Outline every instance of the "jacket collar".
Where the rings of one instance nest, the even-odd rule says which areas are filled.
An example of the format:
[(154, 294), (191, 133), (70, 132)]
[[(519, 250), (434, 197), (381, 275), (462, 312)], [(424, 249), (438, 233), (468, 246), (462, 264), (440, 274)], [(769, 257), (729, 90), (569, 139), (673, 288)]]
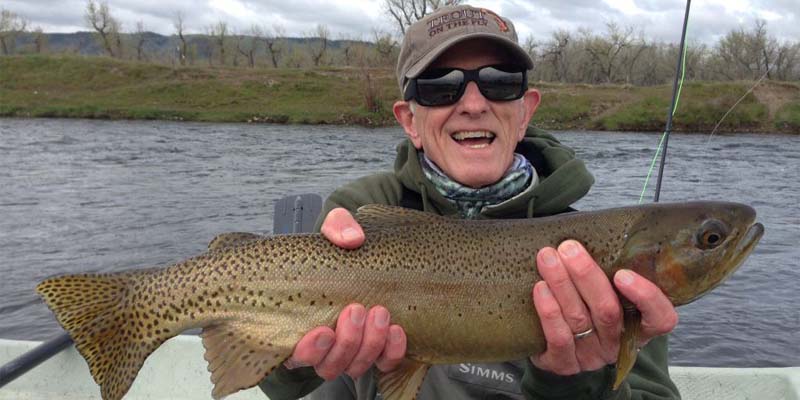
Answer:
[[(576, 158), (573, 150), (563, 145), (550, 134), (537, 128), (527, 127), (525, 138), (517, 145), (516, 152), (524, 156), (532, 163), (540, 178), (539, 183), (511, 199), (495, 206), (487, 207), (482, 211), (481, 216), (487, 218), (517, 218), (550, 215), (566, 211), (570, 206), (588, 192), (594, 180), (582, 161)], [(436, 191), (432, 183), (425, 177), (419, 162), (417, 150), (407, 138), (397, 146), (397, 157), (395, 163), (395, 173), (402, 184), (412, 191), (420, 194), (424, 209), (441, 215), (457, 215), (458, 211), (455, 206)]]

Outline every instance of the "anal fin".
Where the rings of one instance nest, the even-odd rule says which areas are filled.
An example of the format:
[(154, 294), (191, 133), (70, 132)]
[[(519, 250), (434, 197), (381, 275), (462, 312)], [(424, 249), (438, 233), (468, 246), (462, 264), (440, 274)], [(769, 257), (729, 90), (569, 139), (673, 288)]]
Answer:
[(405, 358), (397, 368), (387, 373), (378, 372), (378, 388), (384, 400), (414, 400), (416, 397), (429, 368), (430, 364), (419, 362)]
[(620, 340), (620, 347), (616, 367), (616, 375), (613, 389), (617, 390), (635, 364), (638, 354), (639, 349), (638, 345), (641, 325), (641, 314), (634, 304), (623, 298), (622, 300), (623, 306), (623, 319), (624, 317), (623, 331)]
[(214, 387), (212, 395), (215, 399), (219, 399), (235, 392), (255, 386), (290, 356), (294, 345), (299, 338), (280, 338), (279, 334), (269, 335), (265, 333), (265, 325), (254, 322), (230, 321), (204, 328), (201, 337), (206, 350), (205, 357)]

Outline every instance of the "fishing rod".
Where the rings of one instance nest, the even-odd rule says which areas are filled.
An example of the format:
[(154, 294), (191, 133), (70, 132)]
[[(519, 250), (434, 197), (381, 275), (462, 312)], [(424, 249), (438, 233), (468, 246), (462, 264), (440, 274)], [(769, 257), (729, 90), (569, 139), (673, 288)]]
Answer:
[(690, 10), (691, 0), (687, 0), (686, 5), (677, 65), (675, 77), (673, 84), (671, 107), (668, 112), (666, 126), (649, 171), (642, 191), (640, 196), (639, 203), (641, 203), (651, 175), (654, 164), (660, 152), (661, 157), (654, 198), (653, 202), (658, 202), (659, 200), (663, 177), (664, 168), (666, 160), (667, 149), (672, 126), (673, 117), (676, 110), (685, 75), (686, 43), (686, 35)]

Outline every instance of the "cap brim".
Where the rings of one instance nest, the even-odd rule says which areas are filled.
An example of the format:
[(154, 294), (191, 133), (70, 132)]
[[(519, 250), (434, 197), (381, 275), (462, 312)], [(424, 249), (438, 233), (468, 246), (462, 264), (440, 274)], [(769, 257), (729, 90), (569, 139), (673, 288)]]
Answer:
[(409, 79), (414, 78), (421, 74), (434, 60), (451, 47), (463, 41), (479, 38), (485, 38), (499, 43), (509, 50), (515, 56), (524, 62), (527, 69), (533, 69), (533, 61), (530, 56), (515, 42), (505, 37), (485, 32), (476, 32), (470, 34), (462, 35), (452, 38), (440, 44), (429, 52), (422, 58), (409, 68), (404, 78)]

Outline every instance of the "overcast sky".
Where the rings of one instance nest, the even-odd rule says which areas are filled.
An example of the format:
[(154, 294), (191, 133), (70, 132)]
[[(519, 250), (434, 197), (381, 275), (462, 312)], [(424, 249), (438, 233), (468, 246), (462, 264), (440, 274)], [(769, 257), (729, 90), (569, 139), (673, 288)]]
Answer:
[[(237, 31), (246, 32), (254, 23), (268, 29), (280, 24), (288, 36), (304, 36), (318, 24), (324, 24), (329, 28), (332, 38), (349, 37), (369, 40), (375, 28), (395, 32), (394, 24), (382, 10), (383, 0), (212, 0), (204, 1), (182, 0), (107, 0), (112, 14), (122, 21), (124, 30), (132, 31), (138, 21), (143, 21), (146, 30), (168, 35), (174, 33), (173, 20), (178, 12), (182, 13), (187, 31), (191, 33), (204, 33), (207, 27), (221, 20)], [(510, 16), (519, 31), (521, 40), (532, 34), (537, 40), (547, 39), (552, 32), (563, 29), (573, 32), (582, 27), (598, 32), (604, 30), (606, 22), (615, 22), (623, 26), (634, 26), (645, 33), (646, 37), (664, 41), (678, 42), (686, 0), (473, 0), (466, 3), (489, 8), (504, 16)], [(766, 20), (768, 32), (782, 41), (800, 41), (800, 0), (699, 0), (692, 4), (689, 35), (691, 40), (713, 44), (728, 32), (739, 27), (751, 28), (756, 19)], [(46, 32), (72, 32), (87, 29), (83, 17), (86, 6), (86, 0), (0, 0), (0, 8), (12, 11), (28, 19), (33, 27), (40, 27)]]

